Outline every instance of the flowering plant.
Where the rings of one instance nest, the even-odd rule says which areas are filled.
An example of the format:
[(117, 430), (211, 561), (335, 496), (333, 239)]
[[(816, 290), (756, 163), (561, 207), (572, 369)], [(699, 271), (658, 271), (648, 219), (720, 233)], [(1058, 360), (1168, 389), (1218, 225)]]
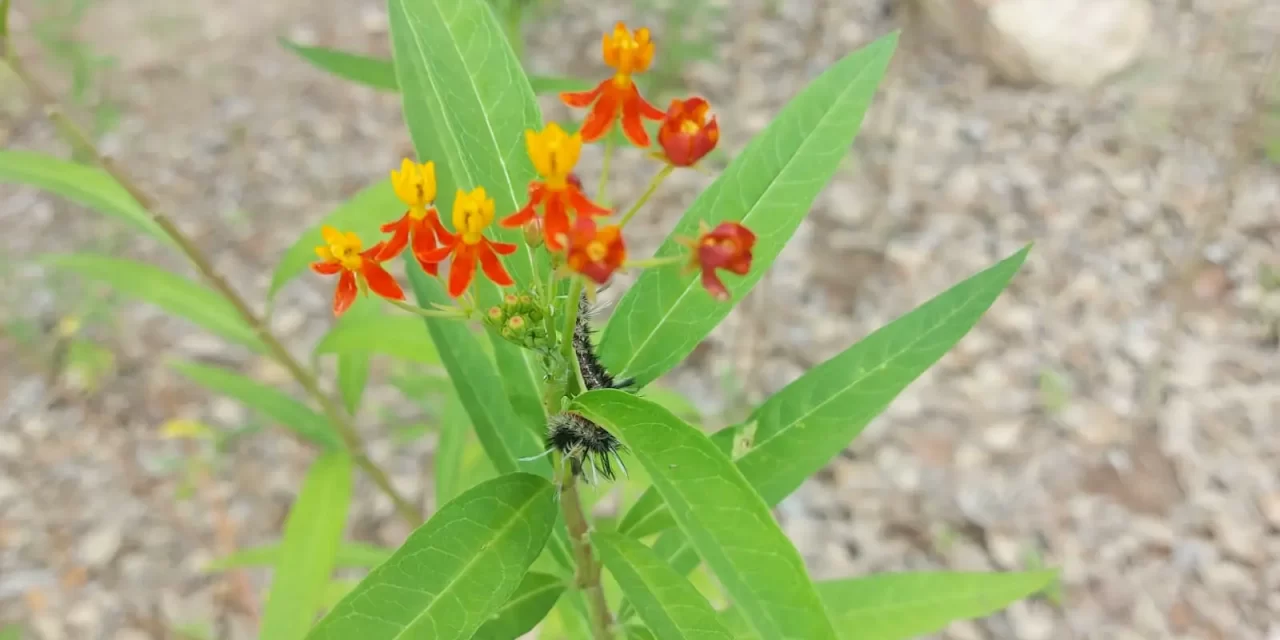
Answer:
[[(260, 409), (322, 451), (308, 474), (271, 563), (276, 573), (262, 618), (262, 638), (515, 638), (538, 626), (547, 638), (904, 638), (936, 630), (951, 620), (988, 614), (1047, 585), (1052, 572), (996, 574), (906, 573), (814, 582), (769, 510), (841, 451), (875, 415), (970, 329), (1014, 276), (1029, 247), (960, 283), (805, 374), (755, 408), (747, 420), (709, 435), (648, 393), (655, 380), (678, 365), (751, 289), (785, 245), (850, 145), (896, 45), (889, 35), (833, 64), (789, 103), (690, 206), (652, 257), (628, 251), (626, 229), (672, 172), (690, 169), (724, 141), (711, 103), (700, 95), (674, 100), (664, 110), (648, 101), (634, 82), (662, 52), (655, 34), (619, 23), (602, 38), (603, 79), (558, 96), (584, 117), (579, 126), (543, 121), (530, 83), (490, 6), (479, 0), (389, 0), (393, 62), (299, 47), (299, 52), (324, 68), (402, 93), (405, 118), (417, 155), (313, 226), (285, 253), (272, 278), (271, 297), (309, 266), (316, 276), (332, 279), (335, 326), (318, 351), (339, 355), (335, 402), (314, 371), (297, 361), (187, 237), (117, 168), (95, 151), (96, 169), (18, 150), (0, 153), (0, 178), (35, 184), (121, 218), (184, 252), (211, 288), (122, 259), (64, 255), (50, 263), (104, 279), (283, 364), (308, 394), (300, 401), (231, 372), (189, 363), (180, 369), (198, 382)], [(436, 511), (427, 521), (369, 457), (354, 422), (373, 353), (439, 364), (449, 380), (436, 461)], [(326, 601), (327, 586), (346, 546), (341, 539), (356, 469), (365, 473), (415, 529), (397, 550), (363, 550), (373, 570)], [(624, 142), (655, 159), (654, 176), (642, 196), (614, 209), (604, 196), (615, 128)], [(590, 314), (597, 290), (622, 271), (638, 274), (597, 339)], [(623, 500), (620, 519), (590, 517), (585, 503), (615, 481), (644, 488)], [(457, 459), (467, 435), (474, 434), (493, 473), (467, 488)], [(604, 145), (601, 182), (591, 190), (575, 174), (585, 144)], [(10, 55), (10, 62), (41, 101), (54, 100)], [(689, 581), (702, 562), (723, 590)], [(183, 297), (158, 295), (177, 278)]]

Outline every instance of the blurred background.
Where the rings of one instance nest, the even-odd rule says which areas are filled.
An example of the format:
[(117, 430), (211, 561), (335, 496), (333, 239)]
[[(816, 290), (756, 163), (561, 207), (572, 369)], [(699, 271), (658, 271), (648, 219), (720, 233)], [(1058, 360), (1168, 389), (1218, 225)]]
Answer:
[[(710, 426), (739, 419), (760, 399), (886, 322), (1033, 240), (1036, 248), (1011, 287), (959, 347), (902, 395), (841, 457), (778, 508), (780, 518), (819, 579), (897, 570), (1062, 568), (1061, 587), (980, 622), (956, 623), (940, 638), (1280, 639), (1280, 2), (1254, 0), (542, 0), (525, 13), (523, 55), (529, 72), (597, 79), (600, 34), (620, 19), (653, 29), (659, 52), (646, 89), (655, 103), (696, 92), (711, 100), (723, 132), (717, 170), (810, 79), (838, 58), (894, 29), (903, 29), (901, 48), (846, 162), (776, 264), (754, 292), (667, 383), (683, 392)], [(49, 639), (250, 638), (263, 572), (207, 573), (204, 566), (233, 549), (275, 540), (311, 455), (302, 445), (262, 429), (271, 423), (172, 374), (171, 356), (221, 363), (287, 389), (290, 378), (274, 365), (113, 291), (33, 263), (43, 253), (89, 250), (152, 261), (189, 273), (178, 256), (116, 223), (33, 189), (0, 184), (0, 637)], [(54, 88), (97, 139), (213, 257), (217, 267), (253, 301), (261, 301), (280, 253), (309, 225), (411, 153), (398, 98), (318, 72), (277, 40), (389, 56), (385, 3), (365, 0), (166, 2), (158, 0), (16, 0), (10, 26), (18, 54)], [(360, 422), (373, 455), (411, 497), (429, 496), (434, 443), (392, 360), (378, 359)], [(331, 326), (329, 282), (304, 276), (277, 298), (271, 324), (302, 354)], [(72, 154), (6, 69), (0, 67), (0, 141), (6, 147)], [(630, 240), (637, 256), (649, 252), (714, 173), (684, 171), (672, 177)], [(408, 532), (386, 499), (360, 480), (348, 538), (396, 546)], [(651, 162), (632, 149), (615, 157), (614, 201), (634, 200), (653, 172)], [(176, 419), (231, 434), (214, 450), (161, 434)], [(582, 165), (586, 185), (598, 176), (598, 149)], [(546, 116), (568, 121), (569, 111), (544, 97)], [(604, 296), (614, 300), (628, 283), (623, 277)]]

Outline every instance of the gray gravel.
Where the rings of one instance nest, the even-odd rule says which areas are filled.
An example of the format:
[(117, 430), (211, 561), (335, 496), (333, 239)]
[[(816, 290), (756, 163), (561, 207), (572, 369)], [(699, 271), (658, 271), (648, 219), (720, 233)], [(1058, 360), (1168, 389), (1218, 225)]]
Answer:
[[(1140, 67), (1092, 92), (1001, 87), (978, 65), (948, 57), (906, 31), (903, 48), (849, 160), (757, 291), (673, 377), (709, 413), (734, 414), (905, 311), (1034, 239), (1037, 246), (1013, 286), (958, 348), (908, 390), (838, 459), (778, 509), (786, 528), (820, 579), (906, 569), (1020, 569), (1038, 561), (1063, 570), (1063, 605), (1034, 599), (984, 621), (955, 624), (941, 638), (1280, 639), (1280, 356), (1276, 349), (1280, 294), (1263, 273), (1280, 269), (1280, 171), (1259, 158), (1248, 102), (1280, 40), (1280, 18), (1267, 1), (1157, 2), (1155, 37)], [(151, 308), (123, 303), (86, 331), (114, 354), (114, 367), (96, 386), (73, 376), (49, 383), (45, 342), (0, 336), (0, 600), (0, 620), (20, 620), (36, 639), (169, 638), (186, 624), (213, 624), (218, 638), (252, 638), (254, 607), (267, 576), (209, 576), (199, 570), (211, 557), (275, 538), (308, 460), (307, 451), (287, 439), (260, 435), (244, 441), (184, 500), (172, 462), (184, 445), (159, 438), (158, 425), (177, 416), (232, 429), (246, 423), (243, 408), (209, 396), (164, 368), (165, 357), (211, 357), (287, 387), (283, 372)], [(386, 16), (377, 1), (173, 3), (97, 2), (83, 37), (120, 61), (109, 86), (124, 103), (124, 119), (102, 144), (136, 174), (253, 300), (262, 300), (275, 259), (301, 228), (394, 165), (408, 148), (396, 98), (325, 78), (277, 47), (275, 37), (385, 54)], [(686, 79), (717, 106), (727, 149), (735, 150), (821, 68), (897, 24), (875, 0), (735, 4), (710, 31), (719, 44), (716, 61), (690, 65)], [(117, 251), (182, 269), (181, 261), (151, 241), (136, 241), (97, 216), (28, 189), (3, 186), (0, 204), (6, 270), (0, 317), (52, 323), (92, 289), (58, 280), (28, 260), (42, 253), (75, 250)], [(574, 0), (532, 25), (528, 49), (537, 70), (590, 74), (600, 32), (625, 12)], [(302, 354), (329, 325), (327, 283), (303, 277), (282, 293), (273, 322)], [(431, 439), (404, 446), (370, 430), (371, 451), (407, 493), (426, 501)], [(638, 221), (634, 252), (651, 247), (710, 176), (689, 172), (674, 176), (651, 219)], [(0, 106), (0, 138), (9, 146), (63, 152), (52, 130), (6, 91)], [(387, 502), (361, 483), (348, 537), (393, 545), (406, 535)], [(378, 365), (364, 418), (413, 415)], [(635, 155), (618, 160), (617, 202), (637, 196), (652, 168)], [(38, 53), (28, 36), (19, 50)]]

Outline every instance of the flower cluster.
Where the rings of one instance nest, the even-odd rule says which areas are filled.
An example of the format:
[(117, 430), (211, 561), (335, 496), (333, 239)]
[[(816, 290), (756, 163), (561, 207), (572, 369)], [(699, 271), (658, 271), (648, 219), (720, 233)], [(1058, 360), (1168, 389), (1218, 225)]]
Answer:
[[(495, 203), (482, 186), (455, 192), (448, 230), (435, 206), (437, 187), (434, 162), (416, 163), (406, 158), (398, 171), (391, 171), (391, 187), (408, 209), (397, 219), (380, 227), (389, 237), (365, 251), (357, 235), (326, 227), (312, 270), (325, 275), (340, 274), (332, 308), (338, 316), (351, 306), (358, 292), (369, 291), (403, 306), (404, 292), (381, 264), (408, 251), (424, 273), (438, 278), (440, 265), (448, 260), (447, 291), (452, 298), (463, 297), (479, 273), (501, 288), (515, 284), (502, 259), (520, 250), (516, 244), (497, 241), (484, 235), (496, 219), (501, 228), (522, 229), (528, 252), (545, 246), (557, 268), (554, 277), (578, 277), (603, 285), (621, 268), (660, 266), (683, 258), (629, 261), (622, 230), (673, 168), (694, 166), (715, 148), (719, 140), (719, 126), (705, 98), (673, 99), (664, 113), (643, 97), (633, 78), (649, 69), (656, 51), (649, 29), (630, 30), (621, 21), (602, 40), (602, 58), (615, 72), (589, 91), (561, 93), (560, 98), (569, 107), (589, 109), (578, 131), (571, 133), (552, 121), (540, 131), (526, 130), (525, 143), (536, 178), (529, 183), (525, 205), (497, 219)], [(658, 151), (651, 154), (665, 163), (647, 192), (614, 223), (602, 223), (616, 212), (591, 198), (574, 172), (584, 145), (603, 139), (618, 125), (629, 144), (645, 150), (652, 142), (644, 122), (655, 121)], [(701, 272), (701, 283), (714, 298), (726, 301), (731, 296), (716, 270), (745, 275), (750, 268), (755, 235), (737, 222), (720, 222), (713, 230), (703, 223), (699, 238), (684, 241), (690, 248), (688, 269)], [(527, 292), (506, 297), (507, 302), (486, 320), (507, 337), (520, 342), (543, 338), (531, 324), (541, 320), (525, 308), (531, 299)]]

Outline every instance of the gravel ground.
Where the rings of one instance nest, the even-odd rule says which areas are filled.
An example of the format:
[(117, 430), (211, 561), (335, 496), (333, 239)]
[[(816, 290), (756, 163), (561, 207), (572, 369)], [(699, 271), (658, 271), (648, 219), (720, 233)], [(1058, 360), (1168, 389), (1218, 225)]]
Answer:
[[(1158, 1), (1156, 33), (1140, 68), (1092, 92), (1000, 87), (976, 64), (952, 59), (906, 31), (903, 48), (850, 158), (772, 271), (743, 306), (673, 378), (711, 414), (740, 410), (899, 314), (1033, 240), (1037, 243), (1023, 272), (975, 331), (866, 430), (849, 451), (780, 508), (780, 516), (819, 578), (908, 569), (1017, 569), (1040, 563), (1063, 568), (1063, 606), (1031, 600), (983, 621), (953, 625), (946, 638), (1280, 639), (1280, 356), (1277, 352), (1280, 294), (1264, 274), (1280, 267), (1280, 171), (1260, 158), (1247, 102), (1280, 38), (1280, 14), (1264, 0)], [(184, 445), (158, 437), (157, 426), (177, 416), (235, 428), (248, 419), (243, 409), (172, 375), (163, 363), (171, 356), (215, 359), (287, 386), (281, 371), (147, 307), (125, 304), (86, 330), (114, 353), (114, 368), (98, 382), (47, 376), (47, 356), (12, 334), (0, 336), (0, 576), (0, 619), (22, 622), (34, 638), (170, 639), (186, 623), (213, 623), (220, 638), (253, 638), (253, 603), (263, 575), (202, 575), (200, 566), (229, 549), (274, 539), (309, 458), (305, 450), (282, 437), (258, 436), (242, 442), (186, 500), (175, 499), (183, 481), (168, 464)], [(263, 299), (272, 266), (301, 228), (394, 165), (408, 148), (396, 97), (356, 88), (313, 71), (277, 46), (276, 37), (385, 54), (387, 18), (377, 1), (175, 3), (113, 0), (95, 4), (82, 35), (99, 51), (119, 57), (109, 85), (123, 103), (123, 118), (103, 142), (214, 257), (218, 266), (254, 300)], [(902, 21), (873, 0), (736, 4), (711, 30), (717, 59), (689, 66), (687, 81), (717, 104), (726, 147), (734, 151), (819, 69)], [(4, 186), (0, 203), (6, 271), (2, 316), (52, 324), (91, 291), (56, 279), (28, 260), (42, 253), (75, 250), (113, 251), (182, 268), (182, 262), (151, 241), (134, 241), (98, 217), (29, 189)], [(589, 74), (597, 33), (626, 14), (583, 0), (572, 0), (529, 28), (531, 64), (537, 70)], [(326, 283), (304, 277), (283, 292), (272, 323), (300, 354), (329, 326)], [(370, 432), (371, 451), (410, 496), (430, 494), (421, 468), (432, 459), (429, 439), (406, 446)], [(0, 101), (0, 138), (7, 146), (62, 152), (53, 131), (9, 89)], [(406, 534), (386, 500), (361, 484), (349, 537), (394, 545)], [(689, 172), (674, 177), (636, 251), (650, 247), (709, 177)], [(622, 157), (614, 193), (619, 202), (636, 196), (650, 172), (638, 157)], [(364, 418), (408, 411), (379, 369)], [(29, 36), (19, 49), (38, 54)]]

